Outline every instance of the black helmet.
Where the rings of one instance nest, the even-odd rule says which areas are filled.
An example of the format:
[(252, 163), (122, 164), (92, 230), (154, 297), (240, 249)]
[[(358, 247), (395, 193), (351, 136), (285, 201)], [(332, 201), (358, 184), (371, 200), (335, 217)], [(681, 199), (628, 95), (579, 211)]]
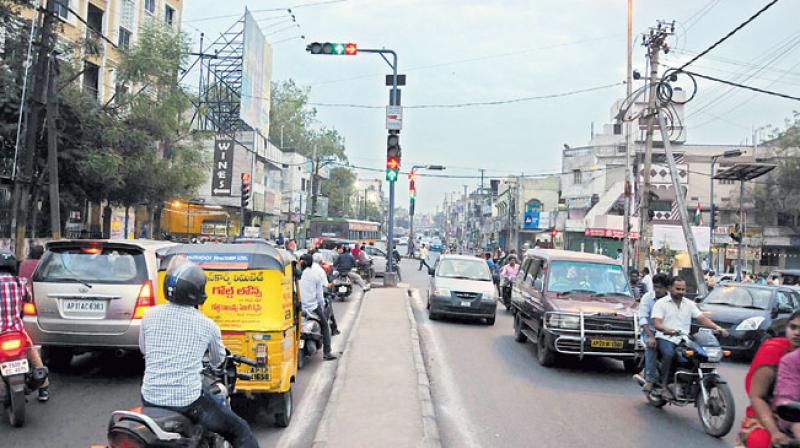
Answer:
[(207, 279), (205, 273), (202, 268), (195, 264), (190, 262), (184, 262), (171, 267), (167, 270), (164, 282), (164, 295), (167, 300), (180, 305), (196, 306), (201, 305), (205, 302), (207, 297), (205, 289)]
[(16, 274), (17, 268), (17, 262), (14, 254), (9, 251), (4, 249), (0, 249), (0, 271), (5, 271), (12, 274)]

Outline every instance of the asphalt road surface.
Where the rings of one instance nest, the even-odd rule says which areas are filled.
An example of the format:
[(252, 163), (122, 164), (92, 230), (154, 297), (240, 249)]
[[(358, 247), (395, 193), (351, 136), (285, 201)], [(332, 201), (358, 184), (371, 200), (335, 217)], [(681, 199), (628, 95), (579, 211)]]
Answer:
[[(68, 371), (51, 373), (51, 400), (45, 404), (37, 402), (34, 395), (30, 395), (26, 410), (26, 426), (18, 429), (10, 427), (4, 414), (0, 422), (0, 447), (50, 448), (62, 447), (66, 448), (89, 447), (93, 444), (104, 445), (106, 441), (106, 429), (111, 413), (116, 410), (124, 410), (140, 405), (139, 393), (144, 367), (140, 354), (131, 354), (119, 359), (108, 353), (89, 353), (75, 357)], [(299, 422), (293, 420), (289, 428), (283, 429), (274, 426), (272, 418), (253, 407), (246, 407), (249, 413), (242, 416), (247, 419), (255, 433), (261, 446), (273, 447), (278, 445), (282, 435)], [(299, 373), (294, 388), (295, 417), (304, 405), (317, 407), (321, 405), (311, 396), (307, 401), (305, 393), (323, 365), (321, 354), (314, 354)], [(343, 335), (347, 333), (352, 322), (352, 313), (363, 295), (357, 287), (348, 302), (334, 302), (334, 309)], [(313, 433), (294, 436), (303, 441), (297, 445), (309, 446), (314, 437)], [(334, 340), (334, 350), (340, 337), (344, 336), (338, 336)]]
[(458, 447), (533, 447), (728, 447), (732, 445), (747, 402), (744, 390), (744, 379), (748, 366), (743, 362), (726, 362), (720, 371), (733, 388), (737, 414), (733, 430), (722, 440), (704, 434), (695, 407), (668, 406), (660, 410), (647, 405), (638, 385), (623, 371), (621, 362), (603, 359), (568, 362), (553, 368), (542, 368), (536, 360), (534, 344), (514, 342), (511, 316), (502, 306), (498, 307), (495, 326), (463, 321), (429, 321), (424, 305), (429, 276), (416, 270), (417, 264), (403, 263), (403, 279), (420, 292), (412, 296), (412, 303), (422, 336), (423, 351), (428, 362), (434, 402), (445, 446)]

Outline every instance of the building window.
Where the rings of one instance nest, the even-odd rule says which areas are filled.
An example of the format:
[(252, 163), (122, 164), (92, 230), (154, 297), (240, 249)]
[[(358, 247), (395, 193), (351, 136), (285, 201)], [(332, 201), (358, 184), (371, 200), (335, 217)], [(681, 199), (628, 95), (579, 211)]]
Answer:
[(126, 30), (130, 30), (134, 29), (135, 4), (133, 0), (123, 0), (121, 5), (120, 26), (125, 28)]
[(119, 36), (118, 45), (120, 49), (128, 49), (130, 46), (131, 32), (121, 26), (119, 29)]
[(301, 179), (301, 191), (305, 192), (306, 190), (306, 186), (307, 182), (306, 179)]
[(792, 214), (779, 212), (777, 216), (777, 225), (785, 227), (792, 227), (795, 225), (794, 221), (794, 217)]
[(69, 0), (56, 0), (54, 5), (54, 9), (58, 17), (60, 17), (64, 19), (68, 19), (70, 2)]
[(151, 15), (155, 13), (156, 4), (156, 0), (145, 0), (144, 7), (145, 5), (145, 11)]
[(98, 66), (87, 61), (84, 61), (84, 65), (83, 82), (84, 91), (92, 95), (97, 99), (99, 88), (99, 68)]
[(165, 14), (164, 19), (166, 23), (170, 26), (173, 26), (174, 21), (175, 17), (175, 9), (166, 4), (165, 9)]
[(581, 184), (582, 182), (582, 174), (581, 170), (577, 169), (572, 171), (573, 175), (573, 184)]
[(614, 123), (613, 126), (613, 134), (616, 135), (621, 135), (622, 133), (622, 123)]
[(762, 251), (762, 257), (760, 261), (760, 266), (774, 266), (776, 267), (780, 265), (780, 260), (779, 262), (780, 255), (778, 252), (771, 250), (765, 247)]
[(103, 21), (104, 11), (90, 3), (87, 10), (87, 25), (89, 29), (98, 35), (98, 36), (103, 34)]

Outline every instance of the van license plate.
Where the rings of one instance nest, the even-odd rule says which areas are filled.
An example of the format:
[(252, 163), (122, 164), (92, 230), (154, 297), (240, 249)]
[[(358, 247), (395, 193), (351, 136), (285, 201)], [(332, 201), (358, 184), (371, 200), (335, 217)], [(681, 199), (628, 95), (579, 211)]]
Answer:
[(461, 306), (464, 307), (469, 307), (471, 306), (471, 302), (469, 301), (461, 301)]
[(618, 340), (594, 339), (589, 343), (592, 348), (605, 348), (620, 349), (624, 348), (624, 341)]
[(3, 376), (8, 376), (27, 373), (29, 371), (29, 367), (27, 359), (21, 359), (4, 363), (0, 363), (0, 373)]
[(340, 286), (338, 289), (339, 292), (342, 293), (346, 293), (347, 291), (347, 287), (345, 286)]
[(63, 299), (62, 303), (63, 311), (69, 313), (91, 315), (105, 315), (107, 303), (105, 300), (91, 300), (69, 299)]

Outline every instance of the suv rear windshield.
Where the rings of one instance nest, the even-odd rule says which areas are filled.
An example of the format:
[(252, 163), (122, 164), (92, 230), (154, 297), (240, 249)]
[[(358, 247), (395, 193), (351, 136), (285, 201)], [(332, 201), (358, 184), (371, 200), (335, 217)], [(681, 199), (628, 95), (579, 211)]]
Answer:
[(618, 265), (576, 261), (554, 261), (550, 263), (547, 291), (553, 292), (584, 291), (600, 294), (610, 294), (631, 295), (622, 267)]
[(38, 266), (33, 277), (34, 282), (81, 282), (111, 284), (138, 284), (143, 282), (147, 277), (145, 258), (142, 251), (136, 248), (104, 247), (86, 245), (48, 250), (43, 257)]

